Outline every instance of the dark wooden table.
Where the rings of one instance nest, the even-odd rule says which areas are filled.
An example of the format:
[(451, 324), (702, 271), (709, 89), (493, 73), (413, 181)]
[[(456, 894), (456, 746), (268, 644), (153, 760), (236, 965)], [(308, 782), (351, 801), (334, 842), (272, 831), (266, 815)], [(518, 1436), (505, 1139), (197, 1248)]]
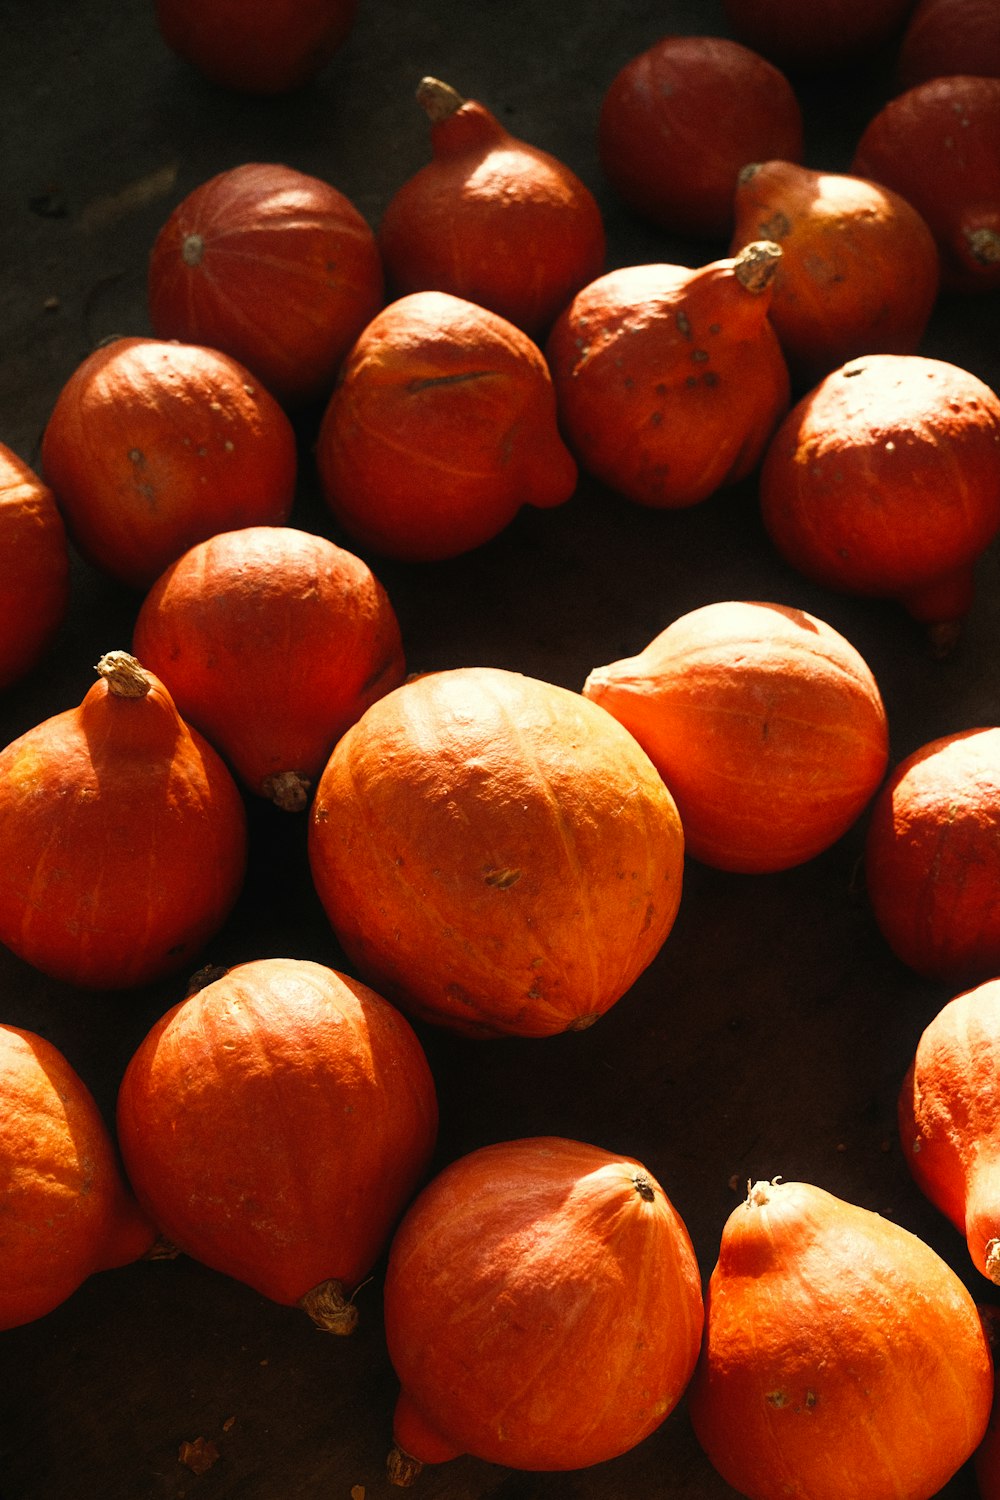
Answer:
[[(101, 338), (147, 331), (144, 264), (155, 233), (175, 202), (212, 173), (247, 160), (280, 160), (334, 182), (375, 226), (391, 193), (428, 158), (426, 128), (412, 97), (419, 77), (431, 72), (491, 107), (511, 130), (562, 157), (595, 190), (607, 218), (610, 266), (663, 259), (696, 265), (726, 248), (673, 242), (638, 223), (617, 204), (598, 171), (594, 137), (597, 104), (618, 67), (667, 31), (727, 34), (716, 0), (634, 4), (364, 0), (351, 41), (315, 84), (290, 98), (255, 103), (211, 88), (164, 49), (145, 0), (115, 7), (97, 0), (0, 0), (5, 85), (0, 102), (0, 439), (35, 465), (44, 422), (63, 381)], [(802, 868), (772, 877), (728, 876), (688, 862), (680, 918), (655, 964), (594, 1029), (549, 1040), (476, 1043), (421, 1028), (441, 1098), (440, 1163), (488, 1141), (538, 1133), (570, 1135), (639, 1157), (660, 1180), (687, 1222), (706, 1277), (715, 1261), (721, 1227), (751, 1178), (803, 1178), (901, 1222), (939, 1249), (979, 1297), (991, 1292), (968, 1264), (963, 1243), (911, 1184), (893, 1127), (896, 1090), (920, 1032), (949, 991), (918, 980), (888, 953), (867, 905), (860, 866), (863, 820), (835, 848)], [(182, 1257), (99, 1274), (44, 1320), (0, 1336), (0, 1497), (8, 1500), (368, 1500), (390, 1493), (383, 1470), (395, 1390), (380, 1325), (380, 1268), (360, 1295), (361, 1325), (348, 1341), (321, 1336), (306, 1319)], [(585, 479), (564, 508), (523, 514), (496, 541), (455, 562), (410, 567), (371, 560), (400, 614), (410, 670), (495, 663), (578, 689), (590, 668), (636, 651), (678, 614), (712, 600), (755, 597), (800, 606), (824, 618), (857, 645), (877, 676), (889, 712), (893, 761), (939, 734), (1000, 721), (1000, 549), (981, 559), (976, 603), (954, 656), (933, 660), (918, 629), (894, 605), (827, 594), (794, 575), (773, 553), (760, 527), (752, 481), (680, 513), (644, 512)], [(540, 1477), (463, 1459), (421, 1476), (423, 1500), (633, 1500), (721, 1500), (732, 1494), (698, 1450), (682, 1405), (649, 1440), (623, 1458), (589, 1471)], [(111, 1120), (122, 1067), (154, 1019), (183, 993), (180, 980), (121, 995), (75, 993), (0, 952), (0, 1020), (38, 1030), (66, 1052)], [(251, 805), (251, 869), (240, 906), (205, 958), (224, 964), (279, 953), (343, 965), (308, 880), (304, 820)], [(83, 696), (100, 653), (129, 644), (137, 600), (74, 559), (72, 612), (42, 670), (0, 700), (2, 743)], [(807, 164), (846, 171), (859, 129), (892, 87), (883, 59), (856, 76), (797, 83), (807, 118)], [(1000, 308), (996, 298), (941, 300), (923, 347), (1000, 387)], [(302, 481), (291, 523), (335, 534), (316, 493), (307, 421), (302, 423)], [(200, 1476), (179, 1461), (181, 1444), (201, 1437), (217, 1446), (220, 1459)], [(941, 1493), (956, 1498), (975, 1494), (967, 1470)]]

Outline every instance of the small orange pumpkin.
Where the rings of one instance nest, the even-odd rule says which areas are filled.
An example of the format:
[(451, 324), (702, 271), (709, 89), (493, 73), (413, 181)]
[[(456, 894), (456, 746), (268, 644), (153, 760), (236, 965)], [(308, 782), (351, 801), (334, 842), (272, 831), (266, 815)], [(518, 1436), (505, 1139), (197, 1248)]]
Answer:
[(172, 50), (216, 84), (241, 92), (269, 96), (296, 89), (321, 71), (347, 39), (357, 14), (357, 0), (215, 0), (208, 6), (201, 0), (155, 0), (155, 17), (164, 41)]
[(61, 1051), (46, 1039), (24, 1028), (0, 1024), (0, 1199), (3, 1205), (3, 1232), (0, 1238), (0, 1331), (29, 1323), (60, 1306), (92, 1273), (129, 1264), (152, 1251), (157, 1232), (131, 1196), (122, 1174), (112, 1137), (89, 1089)]
[(684, 838), (674, 801), (643, 749), (609, 713), (568, 689), (502, 669), (466, 666), (415, 677), (376, 702), (336, 745), (314, 795), (309, 824), (309, 855), (314, 883), (338, 941), (364, 978), (410, 1013), (470, 1036), (543, 1036), (588, 1026), (612, 1006), (655, 957), (673, 926), (681, 896)]
[(705, 1341), (686, 1399), (695, 1434), (714, 1466), (732, 1487), (751, 1500), (783, 1500), (792, 1493), (815, 1500), (930, 1500), (972, 1455), (987, 1426), (994, 1387), (991, 1351), (974, 1300), (960, 1278), (932, 1248), (902, 1226), (808, 1183), (776, 1181), (754, 1184), (724, 1225), (717, 1263), (707, 1285)]
[(554, 506), (569, 500), (576, 486), (577, 466), (561, 437), (549, 369), (539, 348), (519, 327), (482, 306), (447, 293), (426, 291), (399, 298), (372, 320), (352, 348), (321, 422), (315, 452), (323, 497), (349, 538), (386, 556), (409, 561), (443, 560), (488, 542), (512, 521), (523, 505)]
[(378, 696), (403, 682), (405, 667), (399, 624), (387, 593), (365, 562), (325, 538), (290, 527), (253, 527), (225, 532), (193, 547), (165, 571), (147, 594), (136, 617), (132, 651), (167, 686), (181, 715), (221, 751), (247, 789), (290, 811), (301, 810), (337, 739)]
[(34, 667), (51, 644), (67, 613), (70, 589), (69, 551), (65, 527), (51, 490), (30, 467), (5, 445), (0, 444), (0, 691), (24, 677)]
[(625, 63), (611, 82), (602, 99), (598, 121), (598, 147), (603, 171), (620, 198), (643, 217), (676, 234), (726, 239), (732, 231), (734, 186), (739, 170), (749, 161), (776, 158), (799, 161), (803, 151), (802, 107), (790, 83), (772, 63), (739, 43), (721, 36), (667, 35)]
[(533, 337), (541, 337), (576, 291), (604, 269), (605, 234), (602, 216), (593, 194), (567, 165), (538, 147), (513, 136), (481, 102), (462, 98), (451, 86), (428, 76), (418, 86), (417, 99), (431, 122), (432, 159), (391, 196), (378, 229), (378, 242), (388, 277), (397, 295), (434, 289), (473, 301), (504, 317)]
[(826, 376), (794, 406), (775, 431), (762, 463), (759, 490), (763, 523), (774, 544), (792, 566), (823, 585), (851, 593), (896, 599), (929, 630), (934, 648), (944, 654), (954, 643), (973, 598), (974, 563), (1000, 529), (1000, 398), (974, 374), (950, 363), (917, 355), (878, 354), (854, 359)]
[(85, 358), (62, 387), (45, 428), (41, 449), (42, 469), (78, 550), (96, 567), (132, 589), (145, 589), (188, 547), (219, 531), (250, 524), (282, 524), (291, 512), (297, 476), (296, 437), (290, 421), (273, 396), (237, 361), (210, 347), (135, 337), (112, 340)]
[(789, 370), (767, 313), (781, 248), (764, 241), (696, 269), (664, 264), (627, 267), (607, 273), (579, 292), (554, 325), (546, 345), (561, 422), (570, 448), (589, 474), (638, 504), (675, 509), (695, 504), (753, 471), (790, 400)]
[(439, 1120), (434, 1084), (423, 1050), (406, 1020), (368, 987), (323, 965), (303, 959), (271, 958), (248, 962), (209, 979), (157, 1021), (130, 1059), (118, 1090), (117, 1127), (123, 1158), (136, 1194), (162, 1233), (178, 1250), (252, 1287), (280, 1305), (300, 1305), (324, 1331), (347, 1335), (356, 1326), (357, 1306), (348, 1296), (369, 1272), (428, 1166)]
[[(988, 1428), (973, 1456), (973, 1466), (980, 1500), (1000, 1500), (1000, 1384), (996, 1384), (994, 1394), (994, 1403)], [(1000, 1305), (979, 1303), (979, 1310), (993, 1355), (995, 1368), (1000, 1364)]]
[(935, 77), (966, 75), (1000, 76), (1000, 31), (995, 0), (918, 0), (909, 16), (896, 56), (896, 78), (904, 90)]
[(745, 165), (734, 182), (732, 254), (762, 237), (780, 244), (783, 253), (774, 278), (769, 315), (795, 379), (807, 385), (854, 356), (879, 352), (914, 353), (920, 344), (937, 298), (940, 276), (938, 251), (932, 234), (916, 210), (897, 192), (856, 176), (810, 169), (796, 162), (771, 159)]
[(374, 232), (356, 206), (330, 183), (279, 163), (250, 163), (230, 168), (199, 184), (173, 209), (154, 240), (148, 268), (148, 306), (153, 331), (161, 338), (206, 344), (228, 353), (251, 371), (284, 406), (292, 408), (327, 399), (343, 358), (356, 336), (384, 302), (384, 272)]
[(873, 673), (856, 649), (829, 625), (806, 612), (770, 603), (732, 601), (706, 605), (675, 620), (637, 655), (591, 671), (582, 692), (617, 718), (645, 749), (677, 801), (688, 853), (707, 864), (727, 870), (761, 873), (790, 868), (820, 853), (848, 831), (877, 790), (889, 762), (886, 712)]
[(864, 60), (892, 40), (903, 23), (914, 0), (824, 0), (823, 6), (804, 6), (800, 0), (723, 0), (723, 13), (735, 36), (781, 66), (800, 73), (834, 70), (850, 62)]
[(965, 1238), (973, 1265), (994, 1283), (1000, 1285), (1000, 980), (991, 979), (952, 998), (923, 1029), (898, 1095), (898, 1117), (900, 1140), (908, 1167), (920, 1189)]
[(704, 1316), (700, 1278), (687, 1228), (661, 1187), (641, 1163), (585, 1143), (552, 1137), (507, 1141), (481, 1148), (449, 1164), (415, 1199), (392, 1239), (384, 1289), (386, 1339), (401, 1388), (394, 1418), (395, 1446), (388, 1462), (392, 1481), (408, 1485), (421, 1466), (468, 1453), (512, 1468), (547, 1471), (583, 1468), (625, 1452), (649, 1435), (677, 1405), (697, 1358)]
[(1000, 972), (1000, 790), (1000, 728), (989, 726), (945, 735), (922, 746), (896, 766), (873, 803), (866, 839), (865, 874), (867, 890), (877, 924), (893, 952), (904, 963), (926, 978), (957, 984), (977, 983)]
[(212, 747), (183, 721), (164, 686), (125, 652), (108, 652), (97, 665), (98, 677), (80, 704), (29, 729), (0, 752), (0, 941), (47, 975), (87, 988), (121, 989), (146, 983), (186, 966), (228, 916), (243, 886), (248, 838), (243, 800), (228, 770)]

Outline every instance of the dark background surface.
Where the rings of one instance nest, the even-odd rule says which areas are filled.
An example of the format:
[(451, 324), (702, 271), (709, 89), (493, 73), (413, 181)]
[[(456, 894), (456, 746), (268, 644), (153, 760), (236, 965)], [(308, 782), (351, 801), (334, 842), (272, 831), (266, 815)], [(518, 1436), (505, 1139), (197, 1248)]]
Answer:
[[(165, 50), (144, 0), (0, 0), (5, 88), (0, 96), (0, 439), (35, 466), (43, 427), (61, 384), (106, 335), (146, 333), (145, 263), (153, 238), (174, 203), (211, 174), (249, 160), (279, 160), (333, 182), (375, 226), (390, 195), (429, 155), (425, 123), (412, 97), (419, 77), (431, 72), (489, 106), (513, 132), (563, 158), (598, 195), (609, 231), (609, 266), (664, 259), (695, 266), (726, 248), (667, 240), (618, 206), (598, 171), (594, 137), (598, 103), (619, 66), (668, 31), (727, 35), (718, 3), (635, 4), (363, 0), (351, 40), (314, 84), (288, 98), (255, 102), (216, 90)], [(911, 1184), (894, 1131), (895, 1094), (922, 1028), (950, 993), (916, 979), (887, 952), (866, 902), (860, 861), (864, 822), (808, 866), (772, 877), (728, 876), (688, 862), (680, 918), (655, 964), (592, 1030), (549, 1040), (477, 1043), (421, 1028), (441, 1099), (440, 1162), (490, 1141), (538, 1133), (571, 1135), (642, 1159), (687, 1221), (705, 1276), (713, 1266), (723, 1223), (752, 1178), (803, 1178), (896, 1220), (934, 1244), (980, 1297), (992, 1292), (969, 1266), (964, 1245)], [(356, 1500), (390, 1494), (384, 1473), (395, 1387), (380, 1328), (380, 1269), (359, 1296), (360, 1327), (348, 1341), (321, 1336), (305, 1318), (181, 1257), (99, 1274), (44, 1320), (0, 1337), (0, 1495), (3, 1500), (287, 1500)], [(405, 567), (370, 559), (397, 607), (411, 671), (468, 664), (498, 664), (578, 689), (590, 668), (638, 651), (674, 617), (711, 600), (754, 597), (807, 608), (846, 634), (873, 667), (889, 712), (893, 762), (937, 735), (1000, 721), (998, 547), (981, 559), (976, 602), (955, 655), (933, 660), (918, 629), (893, 604), (836, 597), (800, 580), (775, 556), (761, 530), (752, 481), (680, 513), (645, 512), (585, 481), (564, 508), (524, 514), (496, 541), (453, 563)], [(724, 1499), (732, 1494), (697, 1449), (682, 1407), (638, 1450), (586, 1473), (522, 1475), (466, 1458), (422, 1474), (415, 1492), (428, 1500)], [(0, 1020), (39, 1031), (64, 1050), (111, 1120), (121, 1070), (154, 1019), (183, 993), (183, 979), (122, 995), (84, 995), (49, 981), (0, 951)], [(204, 958), (222, 964), (280, 953), (344, 966), (308, 881), (304, 822), (254, 803), (249, 880), (237, 911)], [(83, 697), (100, 653), (129, 644), (137, 600), (74, 558), (72, 612), (42, 670), (0, 699), (2, 743)], [(850, 75), (795, 81), (806, 115), (808, 165), (846, 171), (859, 130), (892, 89), (889, 54)], [(942, 299), (922, 348), (1000, 386), (998, 298)], [(300, 494), (290, 523), (336, 535), (316, 495), (305, 423)], [(220, 1460), (200, 1477), (177, 1461), (180, 1444), (201, 1437), (217, 1444)], [(942, 1493), (974, 1495), (968, 1471)]]

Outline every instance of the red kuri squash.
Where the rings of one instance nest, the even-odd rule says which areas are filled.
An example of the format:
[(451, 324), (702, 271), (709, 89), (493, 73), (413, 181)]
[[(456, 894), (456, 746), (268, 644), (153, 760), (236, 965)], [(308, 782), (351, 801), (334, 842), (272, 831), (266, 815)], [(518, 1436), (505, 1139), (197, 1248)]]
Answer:
[(48, 649), (67, 612), (70, 588), (69, 553), (65, 527), (51, 490), (29, 466), (6, 445), (0, 444), (0, 691), (24, 677)]
[(346, 40), (356, 17), (357, 0), (211, 0), (155, 0), (155, 15), (163, 39), (172, 50), (216, 84), (242, 92), (263, 95), (280, 94), (300, 86), (320, 72)]

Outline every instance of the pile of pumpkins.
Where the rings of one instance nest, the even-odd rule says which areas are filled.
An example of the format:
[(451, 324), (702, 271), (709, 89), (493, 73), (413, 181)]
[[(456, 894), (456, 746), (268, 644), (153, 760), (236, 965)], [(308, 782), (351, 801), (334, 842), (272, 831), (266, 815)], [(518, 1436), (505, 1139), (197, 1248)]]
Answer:
[[(0, 1025), (0, 1328), (40, 1319), (97, 1270), (180, 1250), (339, 1334), (355, 1326), (354, 1292), (386, 1248), (385, 1337), (401, 1387), (388, 1473), (397, 1485), (462, 1452), (524, 1470), (583, 1468), (634, 1448), (686, 1397), (696, 1436), (725, 1480), (754, 1500), (927, 1500), (975, 1453), (984, 1498), (1000, 1496), (1000, 1431), (991, 1427), (993, 1318), (935, 1252), (908, 1231), (806, 1182), (755, 1182), (727, 1222), (706, 1290), (681, 1216), (643, 1163), (558, 1135), (489, 1144), (426, 1180), (439, 1125), (434, 1081), (411, 1018), (473, 1037), (543, 1037), (596, 1024), (659, 954), (680, 909), (685, 856), (747, 874), (790, 869), (828, 849), (867, 812), (866, 886), (885, 941), (912, 970), (961, 989), (922, 1035), (899, 1099), (900, 1137), (916, 1181), (967, 1238), (974, 1266), (1000, 1285), (1000, 726), (930, 742), (891, 770), (886, 710), (869, 664), (823, 619), (770, 601), (710, 603), (674, 620), (637, 656), (594, 668), (579, 692), (496, 667), (463, 667), (408, 677), (401, 631), (388, 592), (360, 555), (289, 524), (298, 476), (294, 415), (316, 403), (315, 468), (334, 523), (365, 552), (413, 564), (458, 556), (495, 538), (522, 507), (568, 501), (582, 471), (639, 506), (683, 508), (756, 473), (766, 532), (792, 565), (826, 587), (897, 600), (947, 653), (972, 602), (973, 564), (1000, 532), (1000, 397), (971, 372), (918, 353), (938, 293), (995, 295), (1000, 287), (1000, 87), (972, 0), (847, 7), (866, 35), (794, 29), (788, 7), (730, 1), (730, 23), (745, 39), (664, 37), (609, 86), (598, 126), (603, 169), (632, 210), (680, 234), (733, 234), (729, 255), (706, 264), (606, 267), (598, 204), (574, 174), (435, 78), (420, 83), (434, 158), (392, 198), (377, 235), (331, 185), (278, 165), (250, 163), (213, 177), (176, 206), (150, 250), (150, 337), (123, 337), (97, 348), (66, 381), (44, 433), (40, 472), (0, 449), (0, 685), (40, 669), (69, 599), (68, 546), (137, 596), (132, 650), (108, 650), (82, 702), (34, 726), (0, 752), (0, 941), (40, 972), (81, 988), (117, 990), (190, 971), (239, 900), (246, 868), (248, 796), (307, 818), (310, 876), (352, 975), (291, 956), (196, 972), (187, 996), (158, 1020), (124, 1071), (113, 1139), (82, 1079), (42, 1036)], [(777, 63), (872, 42), (905, 22), (899, 91), (864, 131), (850, 176), (806, 168), (797, 97)], [(330, 7), (331, 32), (292, 59), (271, 44), (213, 50), (206, 6), (159, 0), (164, 38), (228, 87), (276, 91), (300, 82), (348, 35), (351, 6)], [(682, 131), (685, 110), (716, 123), (679, 162), (649, 144)]]

